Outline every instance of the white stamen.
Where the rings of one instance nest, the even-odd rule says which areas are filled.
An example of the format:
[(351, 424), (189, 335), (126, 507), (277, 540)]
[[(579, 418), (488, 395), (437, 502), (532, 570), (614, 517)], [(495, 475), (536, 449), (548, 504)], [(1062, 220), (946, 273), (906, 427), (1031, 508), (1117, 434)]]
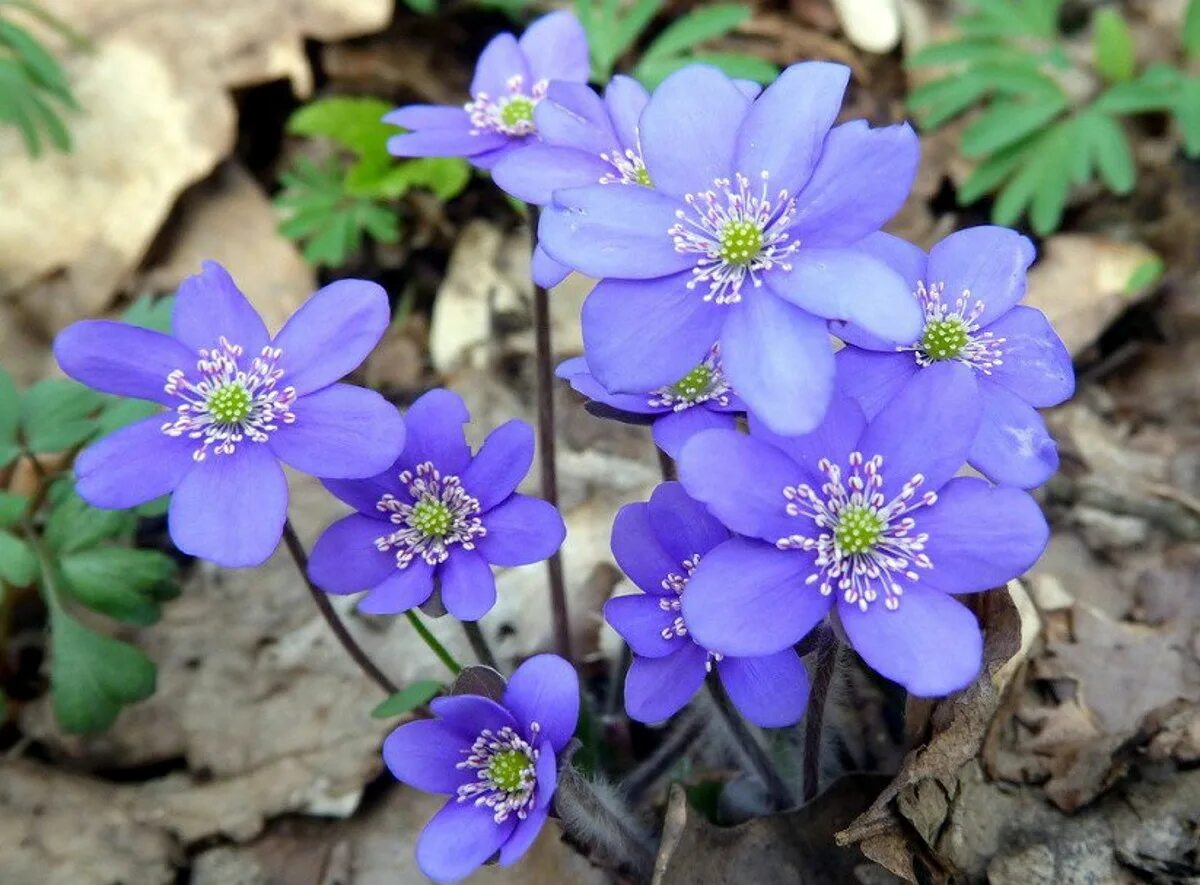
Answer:
[[(487, 729), (483, 730), (466, 753), (468, 759), (455, 765), (457, 769), (475, 770), (477, 780), (457, 787), (457, 802), (473, 801), (476, 806), (485, 806), (493, 810), (493, 818), (496, 823), (502, 823), (514, 812), (519, 819), (525, 819), (532, 807), (537, 779), (536, 774), (539, 751), (507, 725), (497, 732)], [(493, 780), (493, 761), (502, 754), (518, 754), (528, 761), (516, 775), (517, 786), (507, 788)], [(539, 723), (533, 722), (529, 729), (535, 740), (540, 728)]]
[[(924, 312), (926, 330), (932, 324), (951, 323), (957, 325), (967, 340), (957, 356), (946, 358), (967, 364), (986, 375), (991, 373), (992, 369), (1002, 364), (1002, 345), (1006, 339), (997, 336), (991, 331), (980, 331), (979, 318), (986, 308), (983, 300), (976, 300), (972, 303), (971, 289), (964, 289), (952, 306), (944, 300), (945, 282), (938, 282), (928, 285), (923, 281), (918, 281), (915, 294)], [(896, 350), (913, 352), (917, 363), (922, 366), (928, 366), (938, 361), (936, 357), (930, 355), (923, 349), (924, 337), (915, 344), (898, 346)]]
[[(523, 91), (524, 77), (516, 74), (506, 82), (507, 94), (494, 98), (483, 92), (476, 94), (472, 101), (464, 105), (472, 124), (471, 134), (497, 133), (515, 137), (530, 135), (536, 131), (536, 125), (532, 117), (533, 108), (544, 98), (549, 84), (548, 80), (538, 80), (528, 94)], [(506, 112), (510, 105), (519, 104), (521, 113), (514, 117)]]
[(473, 550), (477, 539), (486, 535), (487, 530), (477, 515), (481, 508), (478, 500), (467, 494), (458, 476), (441, 474), (430, 461), (416, 466), (416, 471), (406, 470), (399, 475), (400, 482), (406, 486), (413, 503), (404, 502), (388, 492), (376, 503), (376, 510), (390, 514), (389, 521), (400, 527), (391, 534), (376, 539), (375, 545), (382, 553), (394, 549), (398, 568), (403, 569), (418, 555), (432, 566), (443, 562), (449, 557), (449, 547), (456, 544), (467, 550)]

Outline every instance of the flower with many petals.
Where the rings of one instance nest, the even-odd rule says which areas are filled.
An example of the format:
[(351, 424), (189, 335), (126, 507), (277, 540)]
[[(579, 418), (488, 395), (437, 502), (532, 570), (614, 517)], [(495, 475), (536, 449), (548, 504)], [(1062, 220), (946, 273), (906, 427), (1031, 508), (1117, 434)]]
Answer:
[(607, 391), (632, 394), (670, 385), (697, 365), (715, 341), (720, 345), (725, 372), (748, 406), (778, 433), (806, 433), (818, 424), (830, 399), (835, 371), (826, 320), (853, 320), (875, 334), (900, 343), (919, 334), (922, 316), (900, 274), (852, 245), (876, 230), (901, 207), (915, 177), (918, 155), (917, 137), (906, 124), (873, 130), (860, 120), (833, 128), (850, 71), (842, 65), (815, 62), (791, 66), (755, 99), (715, 68), (694, 64), (670, 76), (655, 90), (639, 121), (641, 153), (652, 188), (592, 186), (557, 190), (539, 225), (540, 244), (554, 260), (601, 280), (583, 305), (583, 333), (589, 368)]
[(575, 672), (565, 660), (552, 655), (538, 655), (524, 662), (512, 675), (499, 702), (475, 694), (437, 698), (429, 704), (435, 718), (402, 724), (385, 741), (382, 756), (395, 778), (424, 792), (449, 795), (448, 801), (426, 826), (417, 841), (416, 854), (420, 870), (437, 882), (457, 882), (495, 856), (503, 867), (516, 863), (532, 844), (548, 816), (557, 781), (557, 759), (575, 731), (579, 712), (579, 688)]
[(281, 537), (288, 501), (287, 483), (279, 461), (321, 478), (372, 476), (394, 459), (404, 443), (404, 425), (397, 410), (373, 390), (335, 383), (363, 362), (387, 328), (391, 314), (386, 293), (376, 284), (359, 280), (338, 281), (313, 294), (274, 337), (222, 266), (205, 261), (203, 272), (182, 282), (173, 310), (171, 335), (117, 322), (88, 320), (73, 324), (58, 336), (54, 349), (59, 365), (70, 376), (100, 391), (157, 402), (168, 410), (113, 433), (83, 451), (75, 463), (79, 495), (98, 508), (129, 508), (170, 493), (169, 532), (179, 550), (230, 567), (258, 565), (270, 556)]
[(937, 244), (928, 256), (917, 247), (885, 233), (874, 234), (859, 246), (889, 264), (911, 284), (913, 295), (925, 315), (921, 335), (900, 344), (879, 340), (849, 325), (836, 330), (850, 344), (836, 356), (841, 383), (871, 417), (923, 370), (950, 361), (970, 367), (983, 405), (983, 416), (969, 453), (969, 463), (996, 482), (1030, 489), (1046, 481), (1058, 468), (1057, 448), (1036, 408), (1058, 405), (1074, 393), (1074, 373), (1069, 353), (1041, 311), (1018, 304), (1026, 290), (1026, 271), (1035, 256), (1032, 243), (1014, 231), (989, 225), (958, 231)]
[(803, 716), (808, 696), (808, 677), (797, 652), (790, 647), (762, 657), (722, 656), (695, 642), (680, 608), (689, 580), (711, 550), (730, 538), (728, 530), (673, 481), (657, 487), (648, 502), (627, 505), (620, 510), (613, 526), (612, 549), (617, 562), (643, 593), (614, 597), (604, 607), (605, 618), (626, 641), (634, 655), (625, 683), (625, 705), (630, 717), (647, 723), (667, 719), (683, 707), (701, 687), (708, 673), (715, 669), (730, 699), (746, 718), (762, 727), (780, 727), (797, 722)]
[(690, 579), (681, 610), (694, 640), (725, 655), (754, 656), (770, 654), (793, 646), (833, 609), (848, 641), (873, 669), (919, 696), (945, 695), (973, 681), (981, 665), (982, 637), (973, 613), (951, 597), (998, 587), (1021, 574), (1036, 561), (1047, 543), (1048, 526), (1034, 499), (1019, 489), (992, 486), (979, 478), (953, 478), (966, 459), (982, 410), (970, 366), (943, 361), (918, 375), (869, 421), (855, 401), (839, 390), (822, 425), (808, 435), (776, 436), (752, 415), (750, 435), (722, 430), (705, 431), (686, 443), (679, 461), (680, 479), (686, 490), (731, 530), (742, 535), (710, 551)]
[(387, 147), (392, 154), (400, 157), (463, 156), (477, 167), (489, 169), (511, 151), (531, 141), (537, 131), (535, 112), (554, 80), (586, 84), (590, 72), (587, 40), (581, 25), (572, 13), (560, 10), (533, 22), (518, 41), (510, 32), (493, 37), (479, 57), (470, 89), (471, 100), (462, 106), (411, 105), (397, 109), (384, 117), (384, 121), (411, 131), (391, 137)]
[(408, 439), (396, 462), (375, 476), (361, 480), (326, 480), (326, 488), (357, 511), (333, 524), (318, 539), (310, 556), (309, 573), (315, 584), (330, 594), (348, 594), (369, 591), (358, 607), (368, 614), (396, 614), (425, 603), (438, 586), (445, 609), (457, 619), (475, 621), (487, 613), (496, 602), (496, 588), (490, 565), (515, 566), (541, 561), (556, 552), (565, 537), (565, 526), (557, 510), (547, 502), (514, 493), (531, 466), (534, 450), (533, 430), (524, 421), (512, 420), (493, 431), (473, 457), (462, 429), (470, 417), (459, 395), (439, 388), (420, 397), (407, 412)]

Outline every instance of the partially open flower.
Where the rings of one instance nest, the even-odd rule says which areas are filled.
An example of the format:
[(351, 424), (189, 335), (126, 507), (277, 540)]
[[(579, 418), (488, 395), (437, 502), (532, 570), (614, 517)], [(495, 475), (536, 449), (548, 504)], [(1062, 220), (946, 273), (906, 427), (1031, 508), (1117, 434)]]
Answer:
[(79, 495), (97, 508), (129, 508), (170, 493), (169, 531), (179, 550), (230, 567), (258, 565), (270, 556), (281, 537), (289, 497), (280, 459), (300, 471), (324, 477), (370, 477), (393, 460), (404, 443), (404, 426), (397, 409), (372, 390), (335, 383), (363, 362), (385, 331), (391, 317), (386, 292), (375, 283), (345, 279), (323, 288), (302, 305), (274, 338), (222, 266), (205, 261), (203, 272), (184, 281), (179, 288), (169, 335), (118, 322), (87, 320), (70, 325), (55, 341), (55, 356), (66, 374), (100, 391), (153, 401), (170, 410), (114, 432), (83, 451), (75, 463)]
[(383, 758), (395, 778), (418, 789), (451, 797), (421, 832), (416, 849), (418, 865), (426, 875), (438, 882), (458, 882), (497, 854), (502, 866), (515, 864), (532, 844), (548, 816), (557, 783), (557, 759), (576, 730), (579, 711), (579, 688), (575, 672), (565, 660), (553, 655), (537, 655), (516, 669), (499, 702), (475, 694), (437, 698), (429, 704), (435, 718), (402, 724), (384, 741)]

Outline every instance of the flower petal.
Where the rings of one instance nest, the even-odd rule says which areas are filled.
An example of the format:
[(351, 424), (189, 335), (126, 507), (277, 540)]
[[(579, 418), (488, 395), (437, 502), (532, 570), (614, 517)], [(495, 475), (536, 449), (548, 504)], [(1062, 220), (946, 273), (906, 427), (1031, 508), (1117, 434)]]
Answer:
[(602, 153), (613, 150), (618, 144), (617, 136), (613, 129), (603, 100), (585, 83), (556, 81), (550, 84), (544, 100), (538, 104), (534, 112), (539, 137), (545, 144), (568, 148), (573, 148), (597, 158)]
[(557, 757), (552, 746), (544, 740), (538, 743), (538, 749), (539, 753), (535, 773), (537, 779), (534, 809), (548, 809), (555, 792), (557, 784)]
[(917, 373), (920, 368), (911, 352), (885, 352), (859, 349), (848, 345), (835, 355), (839, 388), (855, 399), (868, 418), (872, 418), (880, 412)]
[(473, 132), (468, 116), (464, 112), (461, 128), (431, 128), (393, 136), (387, 140), (387, 150), (392, 156), (413, 158), (430, 157), (467, 157), (473, 160), (490, 152), (497, 151), (511, 142), (510, 137), (498, 132)]
[(399, 461), (410, 468), (428, 461), (433, 463), (444, 474), (460, 475), (469, 466), (471, 455), (462, 426), (470, 420), (470, 415), (464, 402), (458, 394), (447, 389), (437, 388), (425, 393), (414, 402), (405, 415), (407, 440)]
[(506, 32), (496, 36), (489, 41), (478, 58), (469, 91), (472, 97), (478, 97), (482, 92), (493, 98), (498, 98), (507, 94), (509, 81), (516, 76), (522, 78), (525, 90), (532, 89), (533, 82), (526, 57), (514, 36)]
[(682, 643), (691, 641), (677, 636), (664, 637), (663, 632), (671, 626), (677, 617), (675, 612), (663, 608), (660, 603), (664, 597), (639, 593), (614, 597), (603, 606), (604, 618), (624, 640), (634, 654), (644, 657), (656, 658), (671, 654), (680, 649)]
[(268, 444), (275, 455), (297, 470), (320, 477), (339, 478), (360, 478), (378, 474), (394, 462), (404, 446), (405, 430), (399, 411), (376, 391), (345, 384), (336, 384), (302, 397), (291, 408), (296, 419), (294, 424), (283, 424), (270, 436)]
[(282, 350), (280, 365), (285, 371), (283, 383), (294, 388), (301, 395), (326, 387), (340, 380), (363, 362), (382, 337), (390, 321), (390, 310), (386, 292), (377, 284), (365, 280), (345, 279), (327, 285), (312, 295), (289, 319), (273, 341), (273, 346)]
[(820, 155), (828, 133), (840, 111), (844, 92), (850, 78), (850, 69), (844, 65), (826, 62), (807, 62), (789, 66), (753, 103), (738, 134), (735, 167), (753, 180), (761, 172), (768, 172), (770, 189), (775, 192), (786, 190), (794, 196), (808, 180)]
[(710, 430), (693, 437), (684, 447), (677, 464), (680, 481), (689, 495), (706, 506), (707, 510), (734, 532), (758, 538), (772, 543), (795, 532), (795, 522), (786, 512), (787, 502), (782, 491), (803, 478), (800, 469), (785, 453), (760, 439), (730, 430)]
[(809, 679), (803, 663), (794, 649), (788, 648), (773, 655), (762, 657), (725, 657), (717, 663), (717, 670), (726, 692), (739, 711), (747, 720), (763, 728), (778, 728), (796, 724), (804, 715), (809, 694)]
[(901, 487), (918, 473), (924, 476), (923, 491), (937, 490), (964, 465), (980, 423), (982, 406), (974, 370), (962, 363), (942, 362), (921, 369), (871, 421), (863, 436), (859, 449), (867, 459), (879, 454), (883, 459), (884, 493), (890, 496), (899, 493)]
[(494, 822), (492, 809), (469, 801), (460, 803), (451, 798), (428, 823), (417, 840), (416, 855), (418, 866), (425, 875), (439, 883), (453, 883), (464, 879), (491, 858), (507, 840), (515, 828), (518, 817), (511, 815), (501, 823)]
[(627, 672), (624, 689), (624, 700), (627, 713), (634, 720), (645, 723), (661, 722), (671, 717), (686, 705), (702, 686), (707, 673), (706, 664), (709, 652), (690, 641), (675, 654), (659, 658), (634, 657)]
[(1010, 390), (1031, 406), (1042, 408), (1054, 406), (1070, 398), (1075, 391), (1075, 376), (1070, 354), (1043, 313), (1035, 308), (1017, 305), (985, 329), (1004, 341), (1000, 346), (1002, 361), (991, 369), (990, 379)]
[(782, 436), (773, 432), (754, 414), (749, 415), (749, 427), (751, 437), (773, 446), (788, 456), (796, 466), (790, 485), (802, 480), (817, 488), (828, 480), (818, 468), (822, 458), (844, 465), (847, 455), (856, 449), (867, 424), (866, 418), (857, 403), (840, 388), (835, 390), (825, 417), (817, 428), (809, 433), (795, 436)]
[(1058, 469), (1059, 461), (1057, 446), (1038, 412), (1011, 391), (985, 379), (978, 384), (983, 404), (982, 419), (969, 454), (969, 463), (996, 483), (1028, 489), (1044, 484)]
[(789, 435), (809, 432), (818, 425), (825, 413), (832, 393), (835, 370), (829, 335), (824, 321), (767, 292), (755, 291), (735, 308), (725, 324), (720, 341), (723, 367), (733, 387), (751, 410), (776, 432)]
[(586, 83), (590, 74), (589, 51), (587, 37), (579, 20), (573, 13), (563, 10), (542, 16), (526, 29), (519, 41), (519, 46), (528, 60), (532, 81), (556, 80)]
[(677, 458), (684, 444), (695, 435), (705, 430), (716, 429), (735, 429), (737, 420), (732, 413), (717, 413), (701, 405), (697, 405), (678, 411), (669, 411), (654, 422), (652, 433), (655, 444), (670, 457)]
[(611, 541), (611, 550), (619, 567), (637, 587), (650, 594), (662, 595), (670, 592), (662, 583), (669, 573), (680, 573), (682, 566), (661, 544), (650, 521), (650, 509), (647, 503), (638, 502), (623, 506), (614, 518)]
[(474, 779), (472, 771), (457, 768), (471, 744), (458, 733), (439, 720), (428, 719), (409, 722), (398, 727), (384, 740), (382, 753), (384, 761), (396, 780), (428, 793), (454, 794), (458, 787)]
[(173, 491), (190, 470), (198, 467), (192, 456), (195, 441), (168, 436), (162, 432), (163, 416), (151, 416), (106, 436), (84, 449), (75, 460), (76, 492), (92, 506), (108, 509), (123, 509), (138, 506)]
[(256, 566), (268, 559), (281, 538), (287, 509), (288, 490), (284, 472), (267, 446), (254, 443), (242, 443), (232, 455), (210, 455), (185, 475), (176, 488), (169, 507), (169, 531), (175, 545), (183, 552), (228, 567)]
[(440, 129), (460, 130), (469, 127), (469, 118), (462, 105), (449, 106), (445, 105), (415, 104), (397, 108), (384, 116), (380, 122), (409, 130)]
[(806, 246), (846, 246), (876, 231), (899, 210), (909, 195), (916, 174), (919, 158), (919, 144), (917, 136), (908, 124), (872, 129), (865, 121), (858, 120), (836, 127), (830, 132), (814, 173), (799, 195), (793, 229)]
[[(500, 850), (499, 865), (505, 867), (512, 866), (521, 860), (536, 840), (549, 814), (550, 808), (548, 804), (530, 810), (524, 819), (519, 819), (511, 835)], [(541, 755), (538, 762), (541, 763)]]
[[(870, 235), (855, 243), (851, 248), (882, 262), (900, 275), (908, 285), (911, 297), (915, 300), (918, 283), (924, 281), (927, 257), (920, 248), (898, 237), (881, 231)], [(891, 353), (895, 351), (896, 343), (876, 336), (851, 323), (838, 321), (831, 324), (831, 332), (847, 343), (866, 350)]]
[(422, 604), (430, 598), (434, 589), (434, 567), (418, 556), (403, 569), (397, 569), (392, 558), (390, 576), (374, 587), (357, 604), (358, 611), (370, 615), (393, 615), (405, 612)]
[[(1032, 497), (1019, 489), (991, 486), (981, 479), (963, 477), (952, 480), (939, 492), (939, 499), (933, 507), (918, 512), (918, 531), (930, 534), (924, 550), (934, 564), (932, 569), (919, 571), (921, 586), (949, 593), (961, 593), (982, 591), (1001, 586), (1020, 576), (1035, 563), (1047, 544), (1049, 531), (1044, 515)], [(907, 591), (901, 603), (902, 609), (908, 599)]]
[(661, 546), (675, 559), (677, 564), (698, 554), (703, 555), (729, 538), (729, 532), (721, 522), (709, 513), (703, 505), (688, 495), (680, 482), (664, 482), (655, 488), (648, 503), (650, 525)]
[(557, 509), (546, 501), (518, 494), (514, 494), (501, 504), (487, 512), (482, 518), (488, 533), (476, 541), (476, 547), (491, 563), (500, 566), (518, 566), (546, 560), (557, 551), (565, 538), (566, 527)]
[(561, 752), (575, 732), (578, 721), (580, 705), (580, 694), (578, 678), (573, 667), (562, 658), (551, 654), (540, 654), (530, 658), (520, 665), (512, 675), (505, 690), (503, 704), (512, 714), (523, 734), (534, 723), (538, 724), (542, 739), (548, 741), (557, 753)]
[(712, 189), (715, 179), (727, 177), (734, 171), (735, 141), (750, 102), (726, 74), (709, 65), (691, 64), (670, 75), (656, 88), (640, 118), (640, 135), (646, 167), (656, 189), (679, 197)]
[(257, 355), (269, 340), (269, 334), (261, 317), (235, 283), (224, 267), (214, 261), (203, 261), (201, 273), (186, 278), (178, 288), (172, 315), (172, 332), (175, 337), (193, 350), (217, 348), (222, 337), (244, 348), (247, 355)]
[(855, 650), (872, 669), (920, 697), (945, 696), (966, 687), (977, 677), (982, 664), (982, 635), (975, 617), (966, 607), (944, 594), (910, 585), (906, 590), (898, 609), (892, 612), (881, 605), (873, 605), (865, 613), (852, 604), (839, 602), (838, 610), (842, 625)]
[(595, 378), (591, 373), (584, 358), (580, 357), (564, 361), (556, 370), (556, 376), (567, 380), (575, 391), (593, 401), (598, 402), (618, 410), (641, 415), (649, 415), (667, 412), (669, 407), (649, 405), (652, 396), (645, 393), (627, 394), (614, 394), (607, 391)]
[(176, 339), (162, 333), (124, 323), (100, 320), (84, 320), (73, 324), (58, 335), (54, 343), (54, 354), (59, 366), (73, 379), (102, 392), (148, 400), (170, 406), (178, 405), (180, 397), (165, 390), (168, 375), (177, 369), (194, 370), (199, 356)]
[(550, 289), (562, 283), (572, 271), (570, 267), (555, 260), (538, 244), (534, 249), (531, 261), (531, 276), (535, 284), (546, 289)]
[(638, 132), (639, 120), (649, 100), (649, 93), (636, 79), (622, 75), (614, 75), (605, 88), (603, 99), (621, 147), (634, 150), (640, 154), (640, 140)]
[(656, 190), (640, 187), (595, 184), (591, 186), (561, 189), (554, 192), (554, 203), (542, 213), (538, 230), (538, 241), (551, 257), (589, 276), (628, 279), (650, 279), (680, 272), (692, 266), (696, 258), (677, 251), (669, 230), (676, 222), (677, 201)]
[(1021, 300), (1026, 292), (1026, 273), (1035, 256), (1035, 250), (1028, 238), (1010, 229), (993, 226), (979, 226), (959, 231), (940, 241), (930, 252), (927, 273), (929, 283), (945, 283), (945, 299), (951, 303), (963, 293), (969, 291), (969, 303), (983, 301), (984, 309), (976, 321), (984, 327), (1000, 317)]
[(461, 549), (453, 549), (448, 559), (438, 569), (442, 601), (448, 612), (458, 620), (467, 621), (476, 621), (485, 615), (495, 604), (497, 596), (495, 580), (487, 559), (481, 552)]
[(462, 474), (463, 486), (471, 496), (477, 499), (483, 511), (488, 511), (512, 495), (531, 467), (535, 448), (533, 428), (527, 423), (518, 419), (512, 419), (491, 432), (469, 466)]
[(398, 482), (398, 476), (403, 467), (395, 463), (375, 476), (363, 479), (322, 479), (322, 483), (331, 494), (353, 507), (359, 512), (368, 516), (382, 518), (376, 505), (386, 493), (405, 500), (410, 500), (406, 489)]
[(572, 147), (561, 147), (548, 144), (532, 143), (506, 156), (492, 168), (494, 182), (509, 195), (536, 205), (545, 205), (551, 202), (552, 194), (559, 189), (580, 187), (597, 184), (603, 176), (612, 172), (614, 168), (594, 154), (589, 154)]
[(490, 698), (476, 695), (454, 695), (432, 699), (430, 703), (431, 711), (449, 726), (472, 742), (486, 729), (496, 732), (507, 726), (519, 731), (519, 725), (508, 710)]
[(701, 362), (719, 336), (727, 315), (725, 307), (706, 301), (696, 292), (687, 288), (688, 275), (675, 275), (646, 281), (602, 280), (585, 300), (582, 312), (583, 337), (590, 370), (604, 388), (615, 393), (643, 393), (674, 384)]
[(794, 645), (824, 618), (832, 602), (814, 587), (806, 585), (805, 580), (814, 570), (812, 554), (801, 551), (781, 551), (762, 543), (735, 538), (720, 545), (703, 558), (683, 594), (683, 615), (693, 639), (707, 649), (731, 656), (754, 657), (773, 654)]
[(377, 586), (396, 571), (395, 555), (379, 551), (375, 544), (375, 539), (388, 535), (393, 528), (385, 521), (354, 513), (335, 522), (322, 533), (314, 545), (309, 558), (308, 576), (324, 592), (342, 595), (364, 591)]

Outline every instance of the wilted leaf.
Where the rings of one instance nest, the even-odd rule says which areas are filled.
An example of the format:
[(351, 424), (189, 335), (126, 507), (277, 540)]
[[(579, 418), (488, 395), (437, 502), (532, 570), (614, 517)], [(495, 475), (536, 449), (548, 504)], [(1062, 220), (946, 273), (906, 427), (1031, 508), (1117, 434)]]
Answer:
[(504, 677), (494, 669), (484, 666), (469, 666), (463, 668), (450, 687), (448, 694), (452, 696), (463, 695), (478, 695), (494, 700), (498, 702), (502, 700), (507, 682)]

